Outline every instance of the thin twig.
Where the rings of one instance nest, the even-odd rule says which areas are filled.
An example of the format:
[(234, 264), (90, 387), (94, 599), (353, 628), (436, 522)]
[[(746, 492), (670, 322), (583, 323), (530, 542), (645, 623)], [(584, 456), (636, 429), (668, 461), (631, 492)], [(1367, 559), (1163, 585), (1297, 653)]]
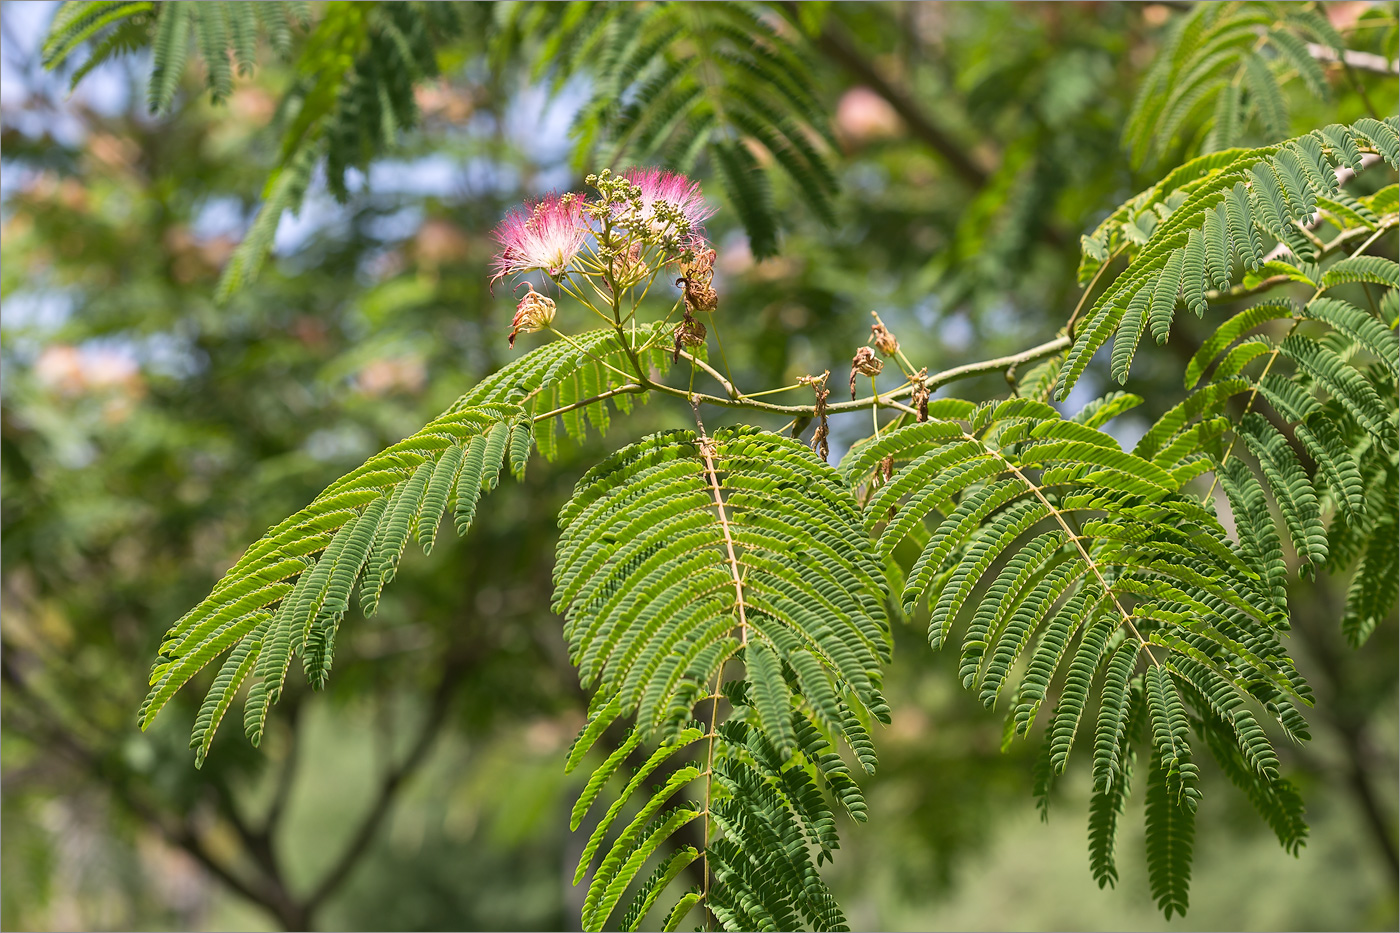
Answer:
[(679, 353), (680, 357), (690, 361), (721, 384), (729, 398), (736, 399), (744, 397), (731, 382), (705, 361), (683, 349)]
[[(885, 99), (906, 124), (913, 135), (934, 150), (962, 180), (975, 189), (981, 189), (987, 184), (989, 173), (968, 156), (969, 148), (951, 137), (911, 95), (897, 87), (860, 53), (846, 32), (837, 25), (833, 16), (829, 15), (815, 43), (819, 49), (863, 84)], [(793, 17), (797, 19), (796, 2), (785, 4)]]
[(340, 887), (363, 856), (391, 807), (398, 789), (424, 761), (447, 718), (452, 699), (466, 669), (466, 663), (459, 659), (446, 666), (424, 723), (413, 745), (401, 763), (390, 770), (381, 782), (376, 798), (369, 811), (334, 865), (325, 875), (304, 905), (308, 913), (312, 911)]
[(647, 391), (646, 387), (635, 383), (628, 383), (596, 395), (532, 417), (532, 422), (539, 422), (558, 415), (599, 402), (618, 395), (639, 393)]

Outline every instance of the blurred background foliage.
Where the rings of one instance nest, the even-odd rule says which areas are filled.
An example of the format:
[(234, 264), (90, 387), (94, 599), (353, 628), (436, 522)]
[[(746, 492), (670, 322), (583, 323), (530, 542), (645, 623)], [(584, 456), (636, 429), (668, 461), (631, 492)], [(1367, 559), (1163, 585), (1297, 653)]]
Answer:
[[(431, 559), (408, 556), (373, 623), (351, 622), (329, 690), (284, 697), (260, 751), (227, 729), (201, 772), (183, 746), (194, 711), (187, 696), (144, 735), (132, 726), (148, 662), (167, 624), (202, 596), (247, 543), (373, 451), (411, 432), (505, 359), (511, 297), (486, 288), (490, 227), (519, 198), (579, 183), (605, 146), (569, 126), (595, 95), (586, 65), (566, 76), (536, 64), (550, 37), (547, 22), (465, 4), (458, 30), (435, 37), (437, 75), (413, 90), (421, 121), (381, 156), (346, 169), (343, 201), (317, 171), (298, 214), (281, 217), (263, 273), (220, 305), (215, 290), (278, 161), (277, 103), (299, 75), (270, 53), (213, 105), (196, 61), (161, 117), (146, 110), (148, 56), (103, 63), (70, 96), (65, 73), (44, 71), (39, 48), (55, 3), (2, 4), (0, 439), (3, 521), (0, 923), (5, 929), (392, 928), (570, 928), (582, 897), (566, 874), (583, 843), (563, 829), (573, 789), (559, 762), (586, 708), (547, 600), (556, 511), (582, 470), (633, 435), (685, 423), (689, 413), (663, 401), (489, 498), (469, 539), (443, 538)], [(827, 116), (838, 189), (826, 224), (797, 183), (772, 173), (778, 254), (757, 262), (738, 213), (726, 206), (708, 225), (718, 248), (719, 326), (738, 379), (749, 387), (843, 366), (877, 310), (913, 358), (937, 368), (1016, 350), (1053, 335), (1075, 303), (1078, 236), (1159, 174), (1126, 158), (1121, 139), (1134, 96), (1182, 3), (873, 3), (762, 7), (761, 12), (794, 33)], [(1285, 854), (1218, 773), (1209, 770), (1190, 915), (1166, 925), (1150, 903), (1141, 854), (1129, 829), (1118, 890), (1097, 891), (1083, 855), (1087, 773), (1063, 783), (1047, 826), (1036, 819), (1025, 748), (1001, 755), (998, 724), (956, 685), (950, 655), (929, 655), (915, 626), (901, 631), (888, 691), (895, 722), (879, 736), (883, 768), (868, 784), (872, 822), (849, 832), (830, 877), (856, 929), (1392, 929), (1396, 928), (1397, 644), (1393, 618), (1359, 653), (1345, 647), (1337, 627), (1346, 580), (1325, 579), (1294, 594), (1294, 653), (1319, 694), (1311, 745), (1279, 750), (1307, 800), (1313, 835), (1297, 860)], [(1326, 101), (1301, 81), (1283, 81), (1293, 135), (1397, 99), (1394, 76), (1325, 65)], [(1329, 2), (1322, 10), (1354, 49), (1396, 59), (1394, 3)], [(1143, 355), (1130, 383), (1153, 416), (1174, 396), (1189, 338)], [(1193, 113), (1169, 162), (1200, 146), (1210, 109)], [(1107, 379), (1094, 368), (1079, 389), (1087, 400)], [(843, 421), (833, 418), (834, 456), (843, 450)], [(992, 377), (968, 396), (1000, 390)]]

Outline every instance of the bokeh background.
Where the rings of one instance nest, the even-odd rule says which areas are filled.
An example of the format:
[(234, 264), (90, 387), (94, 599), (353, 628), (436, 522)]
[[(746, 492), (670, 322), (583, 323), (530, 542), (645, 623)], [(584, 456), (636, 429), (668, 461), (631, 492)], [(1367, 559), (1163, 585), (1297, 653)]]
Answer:
[[(352, 181), (352, 198), (338, 204), (318, 179), (299, 215), (283, 217), (265, 273), (224, 305), (213, 300), (220, 270), (249, 223), (278, 147), (268, 128), (289, 74), (271, 58), (216, 107), (192, 68), (172, 114), (154, 119), (143, 106), (149, 59), (140, 54), (98, 69), (70, 95), (67, 75), (44, 72), (38, 50), (56, 3), (0, 3), (0, 298), (0, 490), (3, 494), (3, 693), (0, 697), (0, 925), (7, 929), (572, 929), (583, 894), (568, 883), (582, 840), (569, 836), (566, 815), (580, 777), (563, 775), (562, 755), (586, 708), (547, 599), (557, 509), (586, 466), (642, 432), (687, 423), (684, 408), (662, 401), (489, 497), (467, 540), (441, 539), (431, 560), (410, 552), (374, 620), (350, 619), (328, 691), (289, 689), (259, 751), (226, 728), (201, 772), (184, 746), (194, 710), (187, 696), (143, 735), (133, 725), (149, 661), (168, 623), (201, 597), (247, 543), (372, 452), (412, 431), (506, 359), (511, 296), (486, 288), (490, 227), (521, 197), (579, 184), (587, 169), (569, 127), (590, 89), (581, 77), (555, 93), (474, 30), (443, 51), (444, 77), (418, 91), (424, 124)], [(840, 144), (838, 225), (823, 225), (780, 183), (781, 255), (756, 263), (728, 206), (708, 225), (719, 250), (720, 330), (737, 377), (750, 387), (844, 366), (877, 309), (914, 359), (938, 368), (1019, 349), (1052, 336), (1074, 305), (1078, 235), (1160, 173), (1129, 168), (1118, 138), (1135, 90), (1179, 4), (838, 4), (829, 15), (842, 43), (817, 48), (816, 71)], [(1393, 618), (1357, 653), (1338, 637), (1344, 582), (1326, 578), (1295, 593), (1293, 650), (1320, 697), (1310, 745), (1279, 750), (1306, 799), (1313, 834), (1297, 859), (1283, 852), (1243, 799), (1207, 764), (1190, 914), (1167, 924), (1149, 899), (1138, 815), (1129, 811), (1116, 890), (1098, 891), (1088, 871), (1085, 832), (1088, 774), (1072, 772), (1042, 824), (1031, 802), (1028, 749), (1000, 754), (999, 722), (957, 687), (951, 656), (931, 656), (918, 629), (902, 629), (888, 691), (895, 722), (878, 736), (882, 769), (867, 785), (871, 823), (846, 829), (831, 879), (855, 929), (1396, 929), (1397, 645)], [(1172, 397), (1192, 335), (1141, 355), (1130, 384), (1155, 416)], [(1359, 88), (1334, 71), (1330, 102), (1288, 86), (1296, 129), (1353, 120), (1367, 111)], [(1329, 2), (1324, 11), (1340, 26), (1395, 17), (1393, 4)], [(951, 139), (977, 171), (953, 170), (929, 133)], [(1368, 75), (1361, 90), (1393, 106), (1395, 79)], [(834, 419), (834, 459), (857, 426)], [(898, 116), (890, 92), (912, 102), (922, 123)], [(993, 380), (958, 387), (973, 398), (999, 390)], [(1094, 369), (1079, 388), (1089, 398), (1105, 377)], [(1128, 441), (1147, 421), (1119, 426)], [(565, 308), (565, 328), (586, 322)]]

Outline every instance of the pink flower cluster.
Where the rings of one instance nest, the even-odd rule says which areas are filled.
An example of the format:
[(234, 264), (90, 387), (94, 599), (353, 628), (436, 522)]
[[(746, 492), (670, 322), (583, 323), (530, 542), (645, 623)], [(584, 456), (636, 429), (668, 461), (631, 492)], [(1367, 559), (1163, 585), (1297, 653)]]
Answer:
[(673, 213), (685, 218), (691, 231), (697, 234), (703, 230), (702, 223), (714, 214), (716, 210), (706, 205), (699, 182), (693, 182), (684, 175), (655, 168), (629, 170), (622, 176), (641, 189), (641, 221), (656, 233), (664, 233), (668, 223), (658, 218), (657, 206), (663, 204), (668, 205)]
[(493, 263), (492, 283), (508, 275), (541, 270), (552, 276), (561, 275), (582, 249), (590, 230), (583, 211), (584, 200), (577, 196), (559, 196), (551, 193), (537, 202), (527, 202), (524, 209), (513, 210), (496, 228), (492, 235), (501, 248)]
[[(583, 249), (589, 236), (594, 234), (584, 197), (576, 194), (550, 194), (513, 211), (494, 230), (493, 237), (500, 248), (492, 264), (492, 282), (508, 276), (540, 270), (551, 276), (562, 275)], [(693, 238), (702, 235), (701, 224), (715, 212), (704, 201), (700, 186), (683, 175), (652, 168), (630, 170), (622, 176), (639, 188), (641, 193), (640, 221), (652, 235), (664, 236), (673, 224), (668, 218), (685, 218)], [(627, 211), (622, 205), (614, 205), (619, 216)]]

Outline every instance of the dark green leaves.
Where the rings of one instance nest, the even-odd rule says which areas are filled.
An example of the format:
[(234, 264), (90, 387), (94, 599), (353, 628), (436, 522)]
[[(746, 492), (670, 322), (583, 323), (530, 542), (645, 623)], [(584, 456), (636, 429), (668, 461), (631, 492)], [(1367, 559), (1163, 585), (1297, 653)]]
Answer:
[[(147, 727), (173, 695), (213, 659), (232, 650), (210, 689), (190, 741), (201, 764), (222, 719), (243, 683), (253, 677), (245, 718), (246, 730), (256, 745), (269, 707), (279, 698), (291, 658), (299, 655), (312, 688), (323, 687), (331, 665), (336, 633), (358, 580), (366, 613), (373, 613), (381, 587), (392, 578), (400, 555), (415, 528), (425, 549), (430, 548), (438, 519), (452, 497), (474, 498), (476, 485), (465, 491), (453, 483), (463, 451), (501, 431), (522, 414), (515, 406), (486, 404), (447, 413), (414, 435), (385, 450), (328, 487), (315, 501), (271, 530), (245, 553), (208, 597), (168, 630), (151, 674), (151, 691), (140, 711), (140, 726)], [(496, 451), (494, 461), (483, 460), (483, 468), (492, 478), (501, 467), (501, 450)]]
[[(1287, 573), (1259, 483), (1238, 461), (1225, 472), (1231, 501), (1247, 505), (1248, 524), (1237, 519), (1239, 545), (1233, 544), (1212, 513), (1180, 489), (1200, 472), (1195, 446), (1219, 438), (1225, 426), (1193, 419), (1248, 387), (1241, 379), (1204, 390), (1171, 412), (1145, 437), (1139, 454), (1126, 454), (1097, 427), (1140, 400), (1124, 393), (1091, 404), (1072, 421), (1042, 403), (1019, 398), (977, 407), (947, 403), (948, 418), (900, 427), (853, 448), (841, 465), (849, 483), (865, 492), (867, 530), (878, 535), (880, 552), (894, 555), (905, 540), (920, 545), (902, 595), (909, 613), (929, 606), (931, 645), (947, 645), (960, 619), (968, 617), (961, 644), (959, 678), (991, 708), (1005, 695), (1014, 699), (1004, 739), (1029, 735), (1043, 700), (1058, 696), (1046, 728), (1040, 789), (1067, 768), (1079, 732), (1091, 731), (1093, 789), (1089, 827), (1091, 870), (1101, 886), (1116, 883), (1115, 843), (1137, 746), (1150, 763), (1148, 838), (1154, 893), (1165, 913), (1185, 911), (1193, 814), (1200, 796), (1190, 735), (1197, 722), (1222, 723), (1233, 753), (1260, 782), (1277, 781), (1278, 759), (1251, 708), (1297, 729), (1302, 721), (1290, 704), (1311, 702), (1277, 635), (1285, 624), (1282, 578)], [(1261, 433), (1259, 447), (1293, 497), (1299, 537), (1320, 562), (1327, 554), (1312, 489), (1276, 441)], [(1229, 325), (1228, 334), (1282, 313), (1273, 308)]]
[[(1316, 218), (1320, 200), (1344, 208), (1329, 215), (1344, 229), (1352, 222), (1371, 230), (1377, 213), (1358, 199), (1355, 210), (1341, 205), (1335, 169), (1354, 163), (1362, 150), (1383, 150), (1398, 121), (1392, 116), (1387, 122), (1359, 121), (1351, 127), (1333, 126), (1320, 134), (1254, 150), (1231, 150), (1195, 159), (1168, 175), (1163, 181), (1122, 205), (1085, 240), (1095, 247), (1084, 252), (1079, 275), (1084, 282), (1102, 267), (1108, 255), (1127, 254), (1131, 261), (1085, 313), (1056, 387), (1057, 398), (1064, 399), (1098, 349), (1116, 335), (1111, 373), (1119, 382), (1126, 380), (1138, 338), (1146, 323), (1159, 343), (1170, 332), (1178, 289), (1187, 307), (1199, 315), (1205, 311), (1208, 292), (1230, 290), (1239, 268), (1258, 278), (1279, 268), (1275, 244), (1310, 263), (1316, 258), (1317, 247), (1301, 231)], [(1342, 259), (1322, 274), (1321, 288), (1362, 281), (1394, 288), (1399, 267), (1392, 259), (1364, 255)], [(1262, 73), (1254, 55), (1246, 60), (1246, 73)], [(1212, 16), (1199, 7), (1190, 17), (1203, 22)], [(1141, 218), (1153, 218), (1149, 233), (1144, 236)], [(1309, 282), (1299, 269), (1293, 277)], [(1260, 90), (1272, 85), (1261, 79)]]
[(1146, 797), (1146, 826), (1145, 843), (1150, 886), (1153, 896), (1168, 920), (1174, 913), (1183, 917), (1187, 909), (1195, 830), (1195, 808), (1185, 806), (1171, 789), (1165, 762), (1155, 756), (1149, 773)]
[[(575, 827), (641, 740), (659, 735), (660, 747), (633, 777), (594, 832), (579, 866), (579, 881), (626, 801), (652, 780), (646, 776), (684, 747), (703, 748), (703, 761), (680, 769), (617, 836), (594, 875), (584, 907), (585, 929), (602, 928), (647, 864), (656, 864), (626, 913), (626, 925), (639, 923), (678, 876), (680, 863), (698, 857), (712, 880), (703, 894), (705, 906), (730, 928), (844, 928), (844, 919), (809, 859), (809, 843), (826, 859), (837, 845), (829, 798), (862, 820), (866, 808), (848, 770), (825, 736), (842, 739), (868, 771), (876, 764), (865, 723), (890, 715), (878, 689), (891, 638), (881, 602), (884, 579), (860, 524), (854, 499), (833, 471), (798, 441), (746, 427), (702, 437), (685, 431), (654, 435), (613, 455), (584, 476), (562, 513), (555, 572), (555, 607), (564, 614), (571, 657), (585, 686), (595, 687), (594, 715), (569, 758), (574, 765), (620, 716), (635, 716), (637, 726), (623, 745), (596, 769), (573, 812)], [(696, 817), (714, 823), (708, 848), (661, 852), (663, 843)], [(685, 807), (665, 802), (692, 780), (706, 803)], [(683, 895), (669, 917), (676, 922), (701, 899)]]

